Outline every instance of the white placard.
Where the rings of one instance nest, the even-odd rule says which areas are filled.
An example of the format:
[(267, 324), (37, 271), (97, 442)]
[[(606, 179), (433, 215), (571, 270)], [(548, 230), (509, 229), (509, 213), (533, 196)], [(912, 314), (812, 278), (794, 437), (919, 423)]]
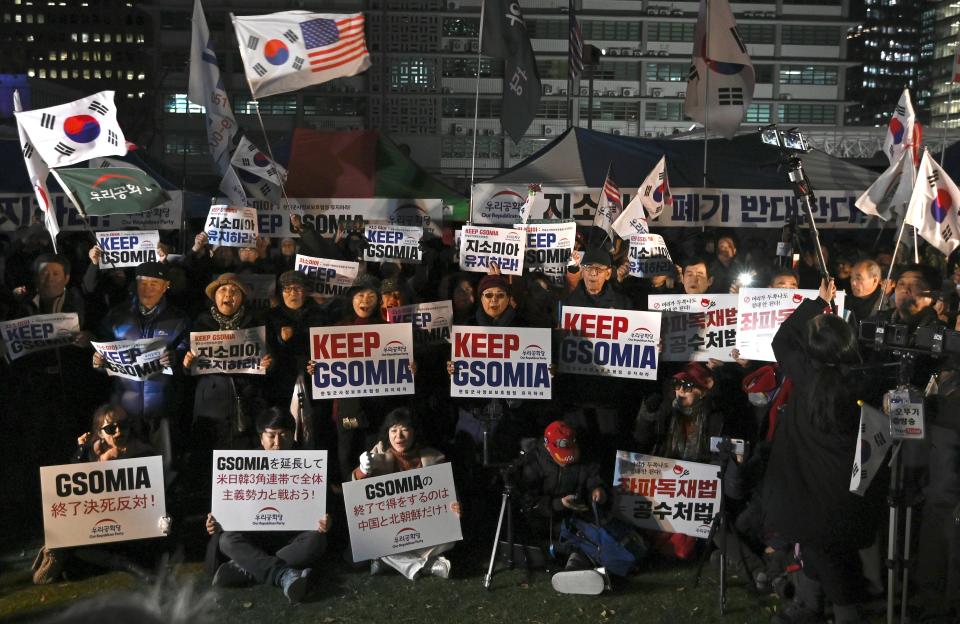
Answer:
[(524, 267), (531, 272), (541, 272), (548, 277), (555, 286), (564, 286), (567, 266), (572, 254), (576, 237), (576, 224), (572, 222), (560, 223), (515, 224), (514, 228), (523, 231), (525, 235)]
[(731, 352), (736, 346), (737, 308), (738, 296), (734, 294), (704, 294), (700, 295), (648, 295), (648, 308), (653, 311), (661, 311), (663, 315), (661, 326), (662, 343), (661, 360), (682, 362), (715, 359), (722, 361), (732, 361)]
[(192, 375), (221, 374), (242, 374), (263, 375), (267, 372), (260, 366), (260, 361), (266, 354), (265, 326), (261, 326), (238, 330), (221, 330), (210, 332), (190, 332), (190, 349), (196, 356), (190, 370)]
[(889, 400), (890, 434), (893, 439), (910, 439), (923, 440), (925, 433), (925, 424), (923, 398), (918, 394), (905, 390), (898, 390), (889, 391)]
[(295, 261), (295, 270), (304, 274), (313, 286), (314, 292), (325, 297), (332, 297), (344, 294), (353, 284), (359, 272), (359, 262), (354, 262), (329, 259), (297, 254)]
[(672, 276), (676, 274), (676, 268), (673, 262), (663, 237), (658, 234), (634, 234), (630, 236), (628, 257), (630, 275), (641, 278), (648, 278), (661, 275)]
[(326, 514), (328, 452), (324, 450), (250, 451), (214, 450), (211, 513), (226, 531), (308, 531), (317, 529), (319, 520)]
[(468, 272), (487, 273), (491, 263), (497, 264), (503, 274), (522, 275), (525, 237), (522, 232), (514, 229), (485, 226), (464, 226), (461, 231), (459, 263), (461, 269)]
[(72, 312), (36, 315), (0, 323), (0, 328), (7, 358), (12, 361), (29, 354), (72, 344), (80, 330), (78, 314)]
[(387, 308), (387, 322), (392, 323), (411, 323), (413, 327), (414, 345), (432, 345), (449, 343), (453, 319), (452, 301), (447, 301), (430, 302)]
[(144, 381), (162, 374), (173, 375), (172, 368), (164, 367), (159, 361), (167, 350), (167, 344), (160, 338), (144, 338), (144, 339), (101, 342), (91, 341), (91, 345), (104, 359), (104, 367), (109, 375), (137, 381)]
[(357, 562), (462, 540), (460, 518), (452, 511), (452, 504), (457, 501), (451, 466), (448, 462), (424, 468), (405, 471), (343, 483), (343, 494), (353, 558)]
[(316, 363), (312, 378), (313, 398), (320, 399), (414, 394), (414, 381), (411, 365), (413, 358), (413, 345), (412, 328), (409, 323), (396, 324), (320, 327), (310, 327), (310, 358)]
[(214, 205), (210, 207), (204, 228), (207, 235), (209, 244), (234, 247), (255, 247), (258, 234), (258, 217), (256, 208)]
[(99, 245), (102, 250), (99, 267), (103, 269), (120, 268), (136, 266), (145, 262), (158, 262), (157, 250), (160, 240), (158, 230), (137, 231), (131, 230), (129, 231), (117, 231), (97, 232), (96, 237)]
[[(772, 346), (772, 340), (781, 325), (806, 298), (817, 299), (820, 293), (816, 290), (757, 288), (741, 288), (738, 294), (737, 348), (741, 359), (774, 362), (775, 358)], [(842, 318), (844, 309), (845, 292), (837, 291), (836, 296), (837, 312)]]
[(368, 244), (364, 251), (364, 259), (370, 262), (397, 262), (411, 264), (418, 264), (421, 260), (421, 249), (420, 240), (423, 235), (423, 229), (419, 227), (381, 224), (370, 224), (365, 227), (365, 237)]
[(166, 515), (162, 459), (159, 455), (149, 457), (40, 467), (40, 474), (44, 524), (45, 547), (57, 548), (158, 537), (163, 536), (160, 520)]
[(882, 412), (862, 402), (859, 429), (860, 433), (858, 443), (855, 450), (849, 491), (859, 495), (863, 496), (877, 473), (881, 470), (887, 451), (891, 446), (893, 441), (889, 435), (890, 423), (886, 415)]
[(552, 381), (549, 370), (552, 350), (551, 330), (539, 328), (455, 326), (451, 336), (453, 371), (451, 376), (450, 397), (499, 397), (523, 399), (551, 399)]
[(615, 467), (614, 484), (615, 492), (614, 511), (618, 516), (640, 528), (651, 529), (672, 533), (680, 533), (694, 537), (705, 538), (709, 535), (711, 524), (716, 514), (720, 512), (721, 490), (719, 468), (715, 465), (663, 458), (654, 456), (618, 451)]
[(260, 232), (262, 236), (279, 237), (299, 237), (290, 228), (289, 216), (291, 212), (301, 215), (305, 227), (313, 229), (320, 235), (334, 236), (342, 223), (347, 231), (362, 231), (366, 223), (377, 223), (418, 227), (437, 236), (442, 235), (443, 217), (443, 202), (439, 199), (344, 198), (293, 198), (283, 200), (278, 204), (267, 201), (252, 201), (252, 205), (257, 208), (260, 216)]
[(657, 312), (647, 312), (567, 306), (563, 306), (561, 327), (564, 333), (560, 348), (559, 372), (638, 379), (656, 379), (658, 358), (657, 345), (660, 338), (661, 314)]

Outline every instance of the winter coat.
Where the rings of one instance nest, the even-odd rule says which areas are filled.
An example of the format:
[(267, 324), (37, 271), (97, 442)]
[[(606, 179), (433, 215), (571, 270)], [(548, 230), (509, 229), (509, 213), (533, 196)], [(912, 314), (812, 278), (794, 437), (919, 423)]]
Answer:
[[(111, 309), (103, 320), (99, 332), (100, 339), (107, 341), (155, 338), (163, 341), (171, 352), (172, 367), (176, 373), (187, 349), (189, 337), (189, 320), (183, 312), (171, 306), (164, 296), (154, 312), (146, 317), (141, 314), (138, 301), (135, 296), (131, 301)], [(137, 381), (119, 377), (115, 378), (114, 400), (120, 403), (130, 417), (142, 417), (150, 423), (166, 416), (176, 418), (176, 408), (179, 398), (179, 379), (176, 375), (159, 375), (146, 381)]]
[[(841, 415), (838, 419), (854, 425), (835, 431), (824, 431), (816, 426), (814, 413), (804, 405), (803, 399), (815, 381), (815, 362), (806, 354), (805, 329), (807, 322), (822, 313), (827, 304), (820, 298), (804, 301), (782, 325), (773, 340), (773, 349), (780, 368), (796, 384), (784, 412), (778, 420), (763, 491), (764, 527), (766, 531), (788, 540), (825, 549), (840, 548), (846, 550), (866, 547), (874, 540), (886, 491), (886, 471), (879, 473), (863, 497), (849, 492), (853, 456), (859, 442), (858, 418), (856, 414)], [(850, 387), (857, 387), (856, 373), (848, 373)]]
[[(300, 309), (294, 311), (282, 303), (278, 306), (269, 310), (266, 317), (266, 334), (268, 350), (273, 357), (273, 364), (267, 374), (268, 387), (266, 391), (270, 404), (285, 405), (290, 403), (295, 383), (299, 374), (304, 373), (306, 364), (309, 359), (309, 327), (326, 325), (324, 315), (320, 307), (308, 298)], [(286, 326), (294, 328), (291, 340), (283, 341), (281, 337), (282, 330)]]
[(570, 465), (562, 466), (555, 462), (544, 446), (540, 445), (532, 452), (524, 456), (521, 468), (520, 483), (524, 508), (535, 516), (546, 518), (567, 510), (561, 502), (563, 497), (570, 495), (579, 495), (581, 504), (589, 505), (591, 492), (597, 488), (606, 489), (597, 463), (580, 461)]
[[(380, 440), (370, 451), (373, 456), (373, 462), (370, 474), (364, 474), (358, 466), (354, 471), (352, 476), (353, 480), (357, 480), (372, 476), (380, 476), (394, 473), (403, 470), (398, 464), (396, 455), (392, 448), (384, 449), (384, 444)], [(415, 450), (419, 458), (421, 468), (427, 467), (446, 462), (446, 457), (439, 451), (430, 447), (421, 447)]]

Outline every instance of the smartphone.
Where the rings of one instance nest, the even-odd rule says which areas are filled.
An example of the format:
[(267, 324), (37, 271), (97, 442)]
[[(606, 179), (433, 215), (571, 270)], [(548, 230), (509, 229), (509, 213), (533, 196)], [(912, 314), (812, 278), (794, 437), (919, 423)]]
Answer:
[(746, 444), (743, 439), (732, 439), (719, 436), (712, 436), (710, 439), (710, 445), (709, 450), (712, 452), (719, 452), (719, 444), (725, 439), (729, 439), (734, 447), (734, 453), (741, 456), (744, 455)]

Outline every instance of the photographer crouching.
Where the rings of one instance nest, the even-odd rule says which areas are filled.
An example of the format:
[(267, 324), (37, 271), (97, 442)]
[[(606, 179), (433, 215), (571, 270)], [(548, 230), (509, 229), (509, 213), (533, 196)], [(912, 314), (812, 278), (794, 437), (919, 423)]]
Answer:
[(859, 440), (859, 398), (876, 404), (876, 397), (866, 396), (867, 378), (850, 368), (861, 363), (856, 337), (848, 324), (829, 311), (836, 291), (833, 280), (821, 282), (818, 300), (806, 299), (782, 325), (773, 340), (774, 353), (781, 369), (796, 385), (783, 415), (778, 421), (763, 490), (765, 512), (764, 531), (798, 544), (803, 568), (799, 576), (794, 601), (774, 618), (775, 623), (823, 621), (822, 594), (832, 603), (836, 624), (862, 622), (858, 606), (863, 600), (865, 585), (858, 549), (868, 546), (875, 536), (883, 507), (888, 475), (879, 473), (863, 497), (849, 492), (852, 457)]

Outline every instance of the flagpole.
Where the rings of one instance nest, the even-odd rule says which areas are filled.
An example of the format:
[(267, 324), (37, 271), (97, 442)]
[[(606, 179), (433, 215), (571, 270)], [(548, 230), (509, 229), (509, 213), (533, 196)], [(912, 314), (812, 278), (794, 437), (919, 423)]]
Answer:
[(900, 247), (906, 224), (906, 215), (905, 215), (900, 227), (899, 233), (896, 242), (886, 280), (880, 285), (881, 291), (881, 296), (878, 301), (876, 311), (879, 312), (883, 307), (884, 300), (886, 299), (886, 293), (885, 284), (891, 280), (894, 267), (896, 263), (897, 254)]
[(289, 199), (285, 190), (285, 185), (281, 175), (276, 171), (276, 167), (278, 164), (273, 154), (272, 150), (261, 114), (258, 100), (253, 95), (252, 90), (251, 92), (252, 103), (254, 103), (259, 124), (261, 129), (268, 154), (274, 165), (274, 169), (277, 181), (280, 187), (283, 199)]
[[(479, 108), (480, 80), (480, 68), (481, 62), (485, 7), (486, 2), (481, 0), (480, 25), (478, 36), (478, 44), (475, 89), (474, 113), (473, 126), (473, 141), (471, 159), (470, 184), (470, 199), (469, 222), (472, 222), (472, 218), (476, 157), (478, 116)], [(501, 138), (503, 135), (503, 129), (501, 125)], [(508, 79), (504, 76), (503, 80)]]
[[(575, 0), (569, 0), (568, 5), (568, 70), (567, 91), (566, 104), (567, 122), (566, 127), (569, 129), (572, 125), (573, 112), (572, 111), (572, 98), (574, 86), (574, 80), (573, 67), (570, 62), (573, 43), (572, 40), (574, 22)], [(581, 59), (582, 57), (582, 48), (581, 50)]]
[(711, 14), (710, 0), (705, 0), (706, 17), (703, 55), (705, 62), (705, 91), (704, 114), (704, 150), (702, 180), (702, 188), (707, 189), (708, 146), (708, 130), (710, 103), (710, 99), (709, 80), (710, 76), (709, 59), (710, 22)]

